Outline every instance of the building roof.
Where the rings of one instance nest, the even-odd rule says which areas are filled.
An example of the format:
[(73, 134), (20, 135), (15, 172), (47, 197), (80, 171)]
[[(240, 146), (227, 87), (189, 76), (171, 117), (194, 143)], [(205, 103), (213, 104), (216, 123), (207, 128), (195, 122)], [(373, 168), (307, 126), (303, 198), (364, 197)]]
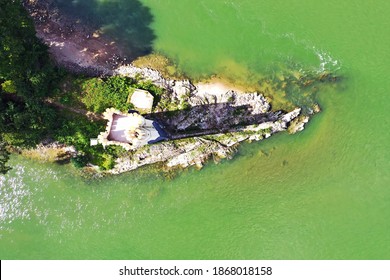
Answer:
[(154, 121), (146, 119), (138, 113), (124, 113), (112, 108), (108, 108), (103, 114), (103, 117), (108, 120), (106, 131), (99, 134), (98, 140), (103, 146), (112, 145), (119, 145), (128, 150), (133, 150), (150, 143), (152, 143), (166, 139), (166, 135), (162, 133), (162, 130), (157, 130), (155, 126), (156, 125)]
[(139, 89), (135, 89), (135, 90), (130, 99), (130, 101), (136, 108), (141, 109), (145, 111), (151, 112), (152, 110), (154, 98), (153, 95), (148, 92), (149, 91)]

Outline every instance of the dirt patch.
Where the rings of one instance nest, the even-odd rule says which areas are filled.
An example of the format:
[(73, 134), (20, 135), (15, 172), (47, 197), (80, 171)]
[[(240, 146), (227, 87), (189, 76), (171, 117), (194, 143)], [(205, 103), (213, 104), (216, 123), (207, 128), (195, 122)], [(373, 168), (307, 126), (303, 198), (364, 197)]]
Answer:
[(111, 71), (128, 60), (125, 51), (113, 40), (92, 27), (87, 25), (79, 20), (68, 15), (62, 15), (51, 0), (24, 0), (24, 5), (33, 19), (38, 37), (46, 44), (50, 47), (49, 51), (56, 62), (74, 71), (93, 74), (111, 74)]

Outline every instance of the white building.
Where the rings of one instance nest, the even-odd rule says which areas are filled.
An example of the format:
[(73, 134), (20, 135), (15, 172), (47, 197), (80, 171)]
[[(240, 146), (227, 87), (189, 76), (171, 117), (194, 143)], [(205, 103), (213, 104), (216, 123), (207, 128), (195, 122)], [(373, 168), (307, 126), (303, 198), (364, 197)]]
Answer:
[(109, 108), (103, 113), (103, 117), (108, 120), (106, 131), (100, 133), (97, 139), (104, 147), (108, 145), (119, 145), (128, 150), (134, 150), (142, 146), (168, 139), (167, 136), (161, 128), (155, 121), (146, 119), (138, 113), (124, 113), (113, 108)]
[(152, 110), (154, 98), (153, 95), (148, 92), (149, 91), (139, 89), (135, 89), (134, 93), (131, 96), (130, 101), (135, 107), (135, 108), (145, 112), (151, 112)]

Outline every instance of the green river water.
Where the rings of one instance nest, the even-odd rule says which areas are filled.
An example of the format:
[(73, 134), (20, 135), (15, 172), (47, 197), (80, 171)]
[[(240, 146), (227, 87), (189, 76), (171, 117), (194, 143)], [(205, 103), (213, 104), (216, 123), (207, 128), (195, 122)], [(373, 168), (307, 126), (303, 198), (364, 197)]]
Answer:
[(38, 163), (15, 156), (12, 160), (13, 170), (0, 178), (0, 258), (4, 259), (390, 259), (390, 127), (388, 114), (390, 85), (388, 75), (390, 71), (390, 2), (383, 0), (372, 1), (300, 0), (283, 1), (243, 0), (142, 0), (153, 15), (152, 28), (156, 36), (152, 48), (172, 58), (191, 77), (220, 73), (236, 79), (251, 79), (250, 75), (271, 74), (280, 64), (314, 70), (329, 69), (344, 77), (341, 88), (324, 90), (317, 96), (323, 111), (314, 117), (303, 132), (294, 135), (278, 134), (265, 141), (242, 145), (235, 159), (217, 164), (210, 163), (200, 171), (189, 169), (171, 181), (157, 174), (138, 171), (98, 181), (86, 181), (76, 176), (72, 167)]

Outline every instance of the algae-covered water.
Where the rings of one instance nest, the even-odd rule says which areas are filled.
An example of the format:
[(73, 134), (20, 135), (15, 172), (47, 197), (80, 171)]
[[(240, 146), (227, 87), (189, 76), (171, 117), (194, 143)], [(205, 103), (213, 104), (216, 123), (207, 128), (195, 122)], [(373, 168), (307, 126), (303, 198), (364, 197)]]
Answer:
[(274, 74), (283, 67), (316, 71), (327, 69), (343, 77), (341, 88), (324, 90), (317, 95), (323, 111), (312, 119), (306, 130), (295, 135), (280, 134), (262, 142), (243, 145), (234, 160), (208, 165), (200, 171), (189, 169), (171, 181), (157, 174), (138, 171), (98, 181), (88, 181), (75, 176), (73, 167), (38, 163), (18, 157), (12, 159), (13, 170), (7, 175), (0, 177), (0, 258), (5, 259), (259, 259), (390, 259), (390, 127), (388, 114), (390, 85), (388, 75), (390, 71), (390, 57), (388, 49), (390, 42), (390, 2), (382, 0), (374, 1), (297, 0), (287, 1), (227, 0), (163, 0), (142, 0), (143, 4), (150, 9), (153, 20), (150, 27), (154, 34), (153, 49), (171, 58), (184, 72), (193, 77), (221, 73), (233, 79), (253, 81), (258, 76)]

